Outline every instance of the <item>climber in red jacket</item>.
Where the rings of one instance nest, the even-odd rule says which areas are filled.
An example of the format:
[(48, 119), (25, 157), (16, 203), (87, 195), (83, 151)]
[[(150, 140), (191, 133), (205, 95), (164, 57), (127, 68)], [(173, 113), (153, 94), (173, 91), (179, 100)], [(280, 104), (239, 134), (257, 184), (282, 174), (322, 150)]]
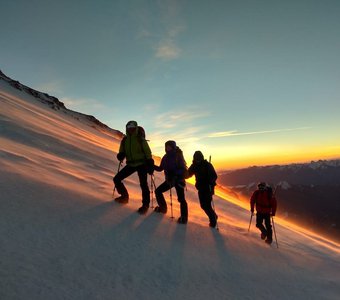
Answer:
[[(256, 208), (256, 227), (260, 229), (261, 233), (261, 239), (265, 240), (267, 244), (272, 244), (272, 230), (271, 219), (270, 221), (271, 216), (275, 216), (277, 206), (277, 202), (275, 197), (273, 194), (272, 188), (264, 182), (260, 182), (258, 185), (258, 189), (254, 192), (250, 199), (251, 213), (254, 214), (254, 205)], [(265, 226), (263, 225), (263, 221), (265, 222)]]

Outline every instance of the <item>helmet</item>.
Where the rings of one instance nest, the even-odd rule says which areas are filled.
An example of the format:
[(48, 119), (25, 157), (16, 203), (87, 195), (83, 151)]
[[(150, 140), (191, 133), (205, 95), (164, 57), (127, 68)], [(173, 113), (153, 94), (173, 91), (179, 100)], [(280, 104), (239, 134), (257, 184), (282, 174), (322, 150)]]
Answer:
[(176, 148), (176, 142), (172, 140), (168, 140), (165, 144), (165, 147), (169, 146), (173, 149), (175, 150)]
[(266, 187), (267, 186), (265, 182), (262, 182), (258, 183), (258, 189), (260, 190), (264, 190)]
[(193, 156), (193, 160), (199, 162), (204, 160), (204, 157), (201, 151), (195, 151), (194, 155)]
[(136, 128), (138, 126), (137, 122), (132, 120), (133, 121), (129, 121), (126, 125), (126, 129), (132, 128)]

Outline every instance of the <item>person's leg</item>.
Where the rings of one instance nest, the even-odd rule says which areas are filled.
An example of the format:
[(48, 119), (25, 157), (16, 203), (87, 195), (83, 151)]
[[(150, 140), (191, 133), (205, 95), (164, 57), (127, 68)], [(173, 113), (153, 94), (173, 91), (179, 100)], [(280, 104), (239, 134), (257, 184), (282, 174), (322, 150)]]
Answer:
[(212, 200), (212, 196), (210, 191), (208, 190), (199, 190), (198, 193), (200, 204), (201, 208), (204, 210), (208, 217), (210, 222), (210, 226), (214, 227), (216, 226), (217, 216), (213, 209), (211, 204)]
[(126, 178), (128, 177), (136, 171), (136, 169), (127, 165), (124, 168), (119, 171), (113, 179), (117, 191), (121, 196), (115, 199), (119, 200), (120, 199), (125, 201), (127, 202), (129, 198), (129, 195), (127, 190), (122, 181)]
[(265, 214), (264, 218), (266, 230), (267, 232), (267, 237), (266, 241), (271, 242), (272, 242), (272, 229), (270, 217), (270, 214), (268, 213), (269, 214)]
[(181, 216), (178, 221), (181, 223), (187, 223), (188, 219), (188, 208), (187, 203), (185, 199), (185, 194), (184, 190), (185, 184), (181, 183), (177, 183), (175, 186), (176, 191), (178, 199), (179, 203), (180, 201), (180, 206)]
[(155, 191), (156, 199), (156, 200), (158, 204), (158, 208), (155, 208), (156, 211), (166, 213), (167, 209), (167, 206), (163, 193), (169, 190), (170, 188), (170, 186), (165, 180), (162, 184), (157, 187)]
[(261, 233), (261, 237), (263, 240), (267, 236), (267, 232), (264, 226), (263, 225), (264, 215), (261, 213), (257, 213), (256, 216), (256, 227), (260, 229)]
[(142, 192), (142, 202), (143, 206), (149, 207), (150, 201), (150, 192), (147, 180), (147, 170), (145, 165), (143, 165), (138, 167), (137, 168), (137, 169), (140, 185)]

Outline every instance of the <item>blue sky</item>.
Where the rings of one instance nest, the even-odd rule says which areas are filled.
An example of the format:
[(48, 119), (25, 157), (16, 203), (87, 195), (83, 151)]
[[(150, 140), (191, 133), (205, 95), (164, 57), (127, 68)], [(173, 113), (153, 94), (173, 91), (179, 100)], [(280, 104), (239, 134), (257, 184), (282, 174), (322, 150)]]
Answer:
[(211, 154), (220, 168), (231, 168), (256, 164), (281, 163), (323, 158), (340, 157), (340, 58), (340, 1), (255, 1), (79, 1), (34, 1), (0, 0), (1, 28), (0, 67), (3, 72), (25, 84), (58, 97), (69, 108), (92, 115), (114, 128), (123, 131), (127, 120), (135, 119), (145, 128), (154, 154), (163, 155), (163, 143), (170, 138), (176, 140), (189, 161), (194, 151), (200, 148), (207, 156)]

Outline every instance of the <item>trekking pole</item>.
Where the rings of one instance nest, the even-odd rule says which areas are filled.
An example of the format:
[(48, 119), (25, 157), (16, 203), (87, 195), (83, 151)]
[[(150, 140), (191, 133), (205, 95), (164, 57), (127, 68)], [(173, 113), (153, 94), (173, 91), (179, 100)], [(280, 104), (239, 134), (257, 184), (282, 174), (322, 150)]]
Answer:
[(279, 248), (277, 239), (275, 227), (273, 215), (272, 217), (272, 221), (274, 234), (276, 242), (277, 248)]
[(156, 188), (155, 181), (154, 179), (154, 175), (152, 175), (151, 179), (152, 177), (152, 182), (154, 189), (155, 192)]
[[(211, 185), (209, 185), (210, 192), (212, 195), (211, 194), (212, 199), (211, 201), (213, 210), (216, 216), (216, 230), (219, 231), (219, 228), (218, 224), (216, 211), (215, 207), (214, 202), (212, 191)], [(209, 163), (211, 163), (211, 154), (209, 157)]]
[[(274, 218), (272, 215), (272, 221), (274, 234), (276, 242), (277, 248), (279, 248), (276, 234), (275, 226), (274, 222)], [(281, 182), (280, 182), (276, 185), (273, 195), (275, 197), (278, 187), (281, 187)]]
[(154, 192), (153, 177), (153, 175), (150, 175), (151, 181), (150, 185), (151, 183), (151, 208), (154, 208), (153, 204)]
[(249, 233), (252, 221), (252, 219), (254, 214), (252, 211), (251, 215), (248, 229), (248, 233)]
[(170, 199), (171, 213), (171, 219), (175, 218), (173, 216), (173, 211), (172, 196), (172, 186), (171, 184), (170, 191)]
[[(118, 167), (117, 174), (119, 173), (122, 163), (120, 160)], [(114, 185), (113, 194), (112, 192), (112, 197), (114, 200), (115, 189), (116, 191), (116, 186)]]
[(216, 230), (219, 231), (218, 221), (217, 220), (217, 216), (214, 203), (213, 196), (212, 194), (212, 207), (214, 212), (216, 216)]

